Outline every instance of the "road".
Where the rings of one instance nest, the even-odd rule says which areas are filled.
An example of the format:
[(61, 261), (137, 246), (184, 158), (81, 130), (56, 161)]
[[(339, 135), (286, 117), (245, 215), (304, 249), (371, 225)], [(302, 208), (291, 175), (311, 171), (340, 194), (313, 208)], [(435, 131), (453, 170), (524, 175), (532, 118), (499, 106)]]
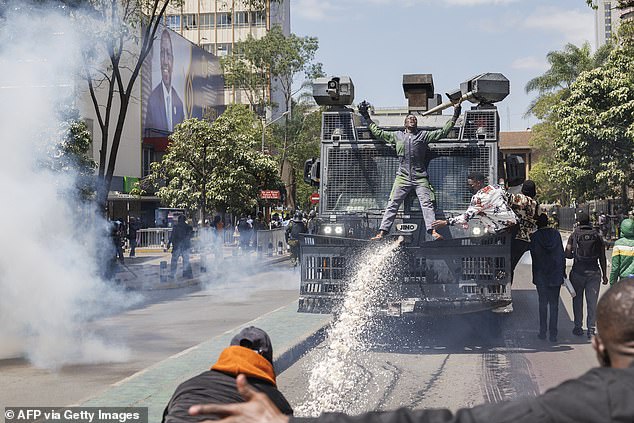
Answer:
[(244, 275), (227, 283), (210, 283), (206, 289), (192, 288), (141, 293), (144, 297), (135, 308), (92, 322), (88, 330), (95, 332), (108, 342), (121, 347), (121, 354), (108, 360), (99, 351), (95, 351), (96, 363), (66, 366), (56, 371), (35, 368), (22, 358), (0, 359), (0, 372), (2, 384), (0, 391), (0, 405), (5, 406), (65, 406), (75, 404), (100, 392), (110, 385), (175, 354), (241, 325), (273, 310), (297, 300), (299, 283), (297, 274), (288, 270), (288, 264), (284, 263), (277, 267), (271, 267), (259, 274)]
[[(366, 351), (356, 353), (353, 359), (344, 365), (341, 376), (349, 381), (355, 387), (345, 393), (340, 404), (341, 409), (353, 414), (375, 410), (386, 410), (404, 406), (414, 408), (442, 407), (454, 410), (487, 402), (495, 402), (527, 396), (534, 396), (567, 379), (576, 377), (597, 364), (588, 339), (572, 336), (572, 306), (570, 294), (562, 288), (559, 311), (559, 339), (556, 344), (538, 339), (537, 293), (530, 281), (530, 257), (527, 253), (518, 267), (513, 292), (514, 312), (504, 316), (488, 313), (473, 315), (427, 319), (412, 319), (382, 320), (375, 323), (367, 336)], [(324, 355), (328, 347), (323, 343), (278, 377), (278, 384), (293, 406), (302, 414), (309, 414), (304, 407), (316, 403), (309, 394), (308, 381), (310, 372), (317, 364), (326, 362)], [(318, 396), (323, 398), (327, 394), (319, 391)]]

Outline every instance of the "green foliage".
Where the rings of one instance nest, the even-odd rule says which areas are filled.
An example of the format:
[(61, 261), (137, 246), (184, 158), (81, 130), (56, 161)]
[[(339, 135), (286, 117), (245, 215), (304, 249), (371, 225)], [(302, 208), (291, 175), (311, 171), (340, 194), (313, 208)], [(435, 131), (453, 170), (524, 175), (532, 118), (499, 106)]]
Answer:
[(579, 198), (579, 188), (568, 179), (562, 179), (556, 171), (560, 168), (555, 143), (561, 136), (556, 124), (560, 119), (556, 106), (570, 97), (570, 88), (582, 73), (596, 68), (605, 62), (614, 46), (609, 43), (593, 54), (587, 42), (581, 48), (568, 43), (562, 51), (553, 51), (548, 53), (547, 57), (550, 67), (544, 74), (529, 81), (526, 86), (526, 92), (537, 92), (538, 96), (532, 103), (527, 113), (536, 116), (541, 122), (533, 127), (531, 144), (537, 158), (529, 177), (536, 182), (541, 201), (554, 201), (559, 200), (565, 203), (569, 202), (571, 197)]
[(285, 157), (291, 164), (295, 174), (297, 205), (305, 209), (309, 206), (309, 198), (315, 188), (303, 182), (303, 170), (305, 161), (309, 159), (319, 157), (320, 153), (320, 135), (322, 110), (305, 103), (293, 103), (291, 114), (286, 128), (282, 125), (277, 125), (274, 130), (273, 144), (276, 150), (280, 152), (285, 148), (284, 139), (286, 134), (287, 140), (285, 154), (279, 154), (280, 158)]
[(632, 160), (634, 156), (634, 53), (632, 47), (621, 45), (612, 52), (607, 62), (602, 67), (583, 73), (571, 87), (570, 96), (555, 107), (555, 112), (560, 118), (556, 125), (561, 135), (555, 142), (557, 166), (551, 172), (567, 186), (574, 188), (580, 196), (593, 197), (611, 196), (621, 194), (623, 186), (632, 186), (634, 175)]
[(76, 119), (69, 119), (61, 123), (55, 135), (57, 141), (50, 144), (44, 160), (42, 164), (44, 167), (56, 172), (69, 175), (74, 178), (76, 192), (79, 198), (86, 199), (91, 197), (94, 193), (94, 171), (96, 167), (96, 163), (92, 160), (89, 150), (92, 142), (90, 133), (84, 122)]
[(161, 162), (152, 163), (148, 181), (155, 186), (163, 185), (157, 190), (157, 195), (167, 206), (187, 209), (191, 211), (204, 207), (205, 214), (209, 214), (212, 210), (238, 212), (253, 210), (257, 202), (259, 190), (278, 186), (279, 182), (275, 161), (259, 151), (260, 133), (256, 116), (245, 105), (232, 105), (213, 123), (196, 119), (189, 119), (178, 125), (170, 138), (171, 144)]
[(245, 89), (252, 107), (271, 106), (270, 99), (267, 95), (267, 89), (269, 85), (269, 77), (279, 82), (287, 105), (290, 103), (291, 91), (294, 79), (298, 73), (302, 72), (309, 77), (321, 71), (321, 64), (313, 64), (312, 61), (319, 44), (316, 37), (300, 37), (294, 34), (285, 36), (280, 26), (274, 25), (264, 37), (257, 39), (249, 35), (246, 40), (236, 43), (235, 51), (240, 53), (223, 58), (221, 62), (227, 83)]

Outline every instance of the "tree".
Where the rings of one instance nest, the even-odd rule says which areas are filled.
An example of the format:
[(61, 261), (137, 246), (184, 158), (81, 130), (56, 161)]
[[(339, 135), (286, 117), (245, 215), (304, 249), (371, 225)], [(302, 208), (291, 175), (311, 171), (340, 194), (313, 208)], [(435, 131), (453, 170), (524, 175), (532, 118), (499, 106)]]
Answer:
[(69, 175), (73, 178), (75, 191), (74, 193), (79, 199), (86, 200), (92, 197), (94, 193), (94, 172), (96, 164), (89, 153), (89, 149), (91, 145), (91, 135), (85, 123), (76, 117), (70, 117), (61, 122), (57, 130), (52, 132), (56, 140), (47, 145), (48, 151), (43, 155), (44, 159), (41, 165), (46, 168), (58, 173)]
[[(143, 63), (151, 51), (159, 26), (169, 5), (176, 8), (184, 0), (87, 0), (90, 11), (87, 15), (78, 13), (74, 15), (79, 26), (86, 29), (87, 45), (92, 46), (84, 51), (85, 68), (84, 72), (101, 135), (98, 170), (97, 203), (101, 209), (105, 210), (130, 101), (133, 97), (133, 91)], [(105, 104), (99, 102), (97, 91), (103, 88), (106, 92)], [(107, 57), (107, 66), (101, 61), (101, 57)], [(111, 133), (111, 123), (115, 124)]]
[(287, 151), (285, 156), (290, 169), (294, 172), (292, 184), (287, 191), (296, 197), (298, 206), (306, 208), (314, 188), (303, 182), (303, 172), (305, 160), (320, 156), (320, 140), (322, 111), (307, 103), (293, 103), (291, 115), (286, 128), (278, 125), (274, 130), (274, 146), (280, 150), (284, 148), (284, 136), (291, 140), (286, 147)]
[(551, 171), (562, 183), (575, 189), (581, 195), (592, 197), (602, 197), (610, 195), (621, 195), (623, 206), (627, 208), (627, 187), (633, 185), (634, 169), (631, 159), (634, 155), (634, 48), (631, 44), (625, 43), (616, 48), (602, 67), (583, 73), (571, 87), (570, 96), (553, 109), (560, 118), (557, 127), (561, 135), (555, 142), (557, 167)]
[(613, 47), (612, 44), (607, 44), (592, 54), (590, 44), (586, 43), (580, 47), (568, 43), (562, 51), (550, 51), (546, 57), (551, 66), (544, 74), (530, 80), (525, 87), (527, 93), (538, 91), (538, 96), (531, 104), (527, 113), (535, 116), (540, 120), (539, 124), (533, 126), (531, 145), (536, 152), (538, 159), (529, 175), (536, 183), (542, 201), (549, 201), (562, 200), (566, 202), (570, 201), (570, 194), (572, 187), (563, 186), (551, 171), (556, 165), (554, 141), (560, 136), (555, 124), (560, 119), (554, 111), (557, 104), (569, 97), (570, 93), (570, 87), (582, 72), (593, 69), (604, 63)]
[(190, 119), (177, 126), (170, 138), (171, 142), (166, 153), (161, 162), (152, 163), (148, 182), (158, 187), (163, 183), (156, 193), (167, 206), (184, 208), (191, 211), (199, 209), (207, 216), (212, 210), (239, 212), (252, 210), (256, 206), (259, 190), (270, 188), (279, 184), (275, 160), (259, 152), (260, 133), (257, 127), (257, 117), (245, 105), (231, 105), (219, 118), (212, 123), (202, 120)]
[[(318, 40), (314, 37), (300, 37), (294, 34), (286, 36), (279, 26), (273, 26), (264, 37), (257, 39), (250, 36), (244, 41), (237, 43), (235, 51), (240, 53), (221, 60), (226, 81), (238, 88), (244, 89), (248, 99), (254, 109), (263, 112), (265, 107), (273, 107), (288, 111), (291, 107), (291, 101), (293, 94), (293, 85), (298, 75), (302, 74), (309, 79), (323, 75), (321, 63), (312, 63), (318, 47)], [(279, 157), (280, 174), (287, 189), (286, 201), (290, 208), (295, 208), (294, 178), (295, 168), (286, 168), (291, 162), (287, 159), (288, 145), (290, 141), (289, 133), (285, 131)], [(267, 90), (272, 80), (272, 88), (281, 90), (284, 105), (273, 104), (267, 94)], [(290, 116), (286, 115), (285, 128), (289, 126)]]

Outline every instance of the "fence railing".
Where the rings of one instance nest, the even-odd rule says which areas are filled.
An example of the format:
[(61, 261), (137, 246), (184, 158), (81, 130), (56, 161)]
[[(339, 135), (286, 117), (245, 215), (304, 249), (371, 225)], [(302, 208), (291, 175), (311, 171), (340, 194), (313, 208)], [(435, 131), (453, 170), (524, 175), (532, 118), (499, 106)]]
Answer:
[[(251, 243), (251, 248), (259, 252), (277, 254), (279, 249), (282, 248), (282, 253), (286, 250), (285, 233), (285, 227), (268, 230), (264, 230), (256, 231)], [(145, 229), (141, 229), (137, 231), (137, 247), (142, 248), (165, 248), (169, 240), (172, 228), (149, 228)], [(223, 231), (223, 244), (227, 246), (235, 245), (234, 229), (227, 229)], [(194, 232), (194, 237), (198, 235)]]

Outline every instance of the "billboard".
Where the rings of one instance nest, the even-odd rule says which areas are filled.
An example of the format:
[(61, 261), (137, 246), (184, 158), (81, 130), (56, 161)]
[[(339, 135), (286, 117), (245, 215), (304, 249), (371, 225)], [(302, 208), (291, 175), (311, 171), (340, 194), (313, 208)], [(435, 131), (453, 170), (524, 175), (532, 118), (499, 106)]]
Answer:
[(144, 137), (164, 137), (173, 131), (174, 127), (185, 119), (219, 115), (224, 109), (224, 82), (218, 57), (209, 53), (168, 28), (161, 26), (157, 31), (151, 52), (143, 63), (142, 72), (142, 124)]

